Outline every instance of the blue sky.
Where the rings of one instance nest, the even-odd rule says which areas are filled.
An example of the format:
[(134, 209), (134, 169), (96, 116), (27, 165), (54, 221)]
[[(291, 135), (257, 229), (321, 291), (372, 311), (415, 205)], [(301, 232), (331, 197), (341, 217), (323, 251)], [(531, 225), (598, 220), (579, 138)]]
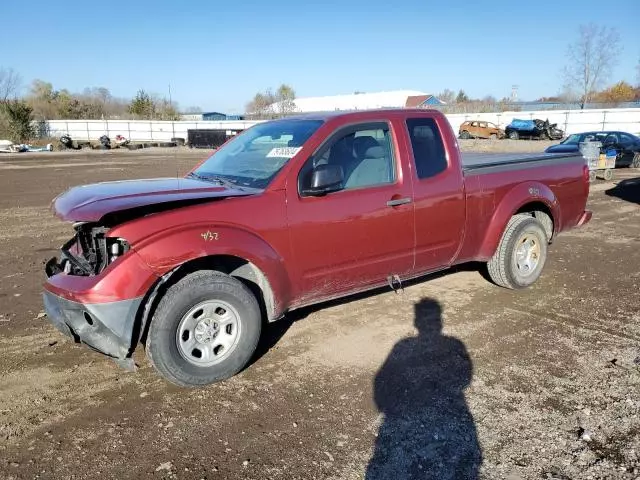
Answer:
[(140, 88), (167, 95), (169, 85), (181, 107), (196, 105), (208, 110), (240, 112), (255, 92), (287, 82), (295, 88), (298, 97), (367, 91), (411, 89), (434, 93), (447, 89), (463, 89), (473, 97), (491, 94), (499, 98), (510, 94), (512, 84), (519, 84), (519, 99), (527, 100), (558, 93), (563, 82), (559, 71), (566, 62), (566, 45), (576, 38), (578, 25), (594, 21), (618, 28), (624, 46), (611, 80), (625, 79), (636, 84), (636, 66), (640, 57), (640, 0), (511, 1), (507, 2), (405, 0), (400, 2), (324, 0), (321, 5), (308, 5), (304, 0), (185, 1), (139, 0), (100, 2), (71, 0), (61, 3), (39, 0), (15, 2), (3, 6), (3, 25), (0, 31), (0, 67), (16, 69), (27, 84), (36, 77), (53, 83), (54, 87), (78, 91), (89, 86), (105, 86), (116, 96), (130, 97)]

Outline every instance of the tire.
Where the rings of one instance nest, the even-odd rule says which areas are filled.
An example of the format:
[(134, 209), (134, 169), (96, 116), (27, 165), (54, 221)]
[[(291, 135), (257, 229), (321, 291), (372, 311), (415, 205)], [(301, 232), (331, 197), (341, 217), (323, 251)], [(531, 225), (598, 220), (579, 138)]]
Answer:
[[(489, 276), (497, 285), (511, 289), (521, 289), (529, 287), (539, 278), (546, 262), (548, 243), (548, 238), (543, 225), (539, 220), (527, 214), (516, 214), (509, 221), (494, 255), (487, 264)], [(527, 248), (524, 243), (535, 242)], [(527, 252), (526, 257), (522, 258), (522, 252)], [(523, 267), (528, 264), (528, 271)]]
[(517, 131), (512, 131), (508, 133), (508, 138), (512, 140), (517, 140), (519, 139), (519, 135)]
[(591, 183), (596, 181), (597, 177), (597, 172), (594, 170), (590, 170), (589, 173), (589, 182)]
[(489, 138), (492, 140), (497, 140), (498, 137), (497, 134), (493, 133), (495, 134), (490, 134)]
[[(231, 377), (244, 368), (251, 358), (257, 346), (262, 326), (261, 314), (257, 299), (242, 282), (225, 274), (213, 271), (197, 271), (186, 276), (169, 288), (160, 301), (149, 328), (146, 344), (146, 353), (151, 363), (161, 376), (173, 384), (184, 387), (193, 387), (211, 384)], [(235, 319), (235, 323), (224, 319), (225, 317)], [(232, 344), (219, 347), (226, 342)]]
[(612, 180), (614, 175), (612, 174), (614, 173), (612, 169), (605, 169), (603, 175), (604, 180), (608, 181)]
[(178, 146), (184, 146), (185, 144), (186, 143), (184, 138), (178, 137), (173, 137), (172, 139), (171, 137), (171, 142), (173, 142)]
[(465, 130), (460, 133), (460, 138), (463, 139), (470, 139), (471, 137), (468, 131)]
[(632, 161), (630, 165), (631, 168), (640, 168), (640, 152), (636, 153), (635, 154)]

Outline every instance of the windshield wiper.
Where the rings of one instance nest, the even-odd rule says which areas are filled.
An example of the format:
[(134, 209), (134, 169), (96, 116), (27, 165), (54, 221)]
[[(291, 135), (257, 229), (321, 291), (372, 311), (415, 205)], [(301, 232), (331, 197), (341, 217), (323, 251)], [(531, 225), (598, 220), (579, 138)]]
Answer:
[(229, 188), (242, 189), (242, 188), (233, 182), (229, 180), (219, 176), (211, 175), (203, 175), (193, 172), (192, 172), (187, 175), (190, 177), (196, 178), (200, 180), (218, 183)]

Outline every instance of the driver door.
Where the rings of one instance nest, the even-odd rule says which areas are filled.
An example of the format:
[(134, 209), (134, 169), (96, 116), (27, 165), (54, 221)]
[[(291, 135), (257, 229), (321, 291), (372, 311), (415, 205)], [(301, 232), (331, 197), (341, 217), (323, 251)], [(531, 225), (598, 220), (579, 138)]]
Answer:
[[(287, 212), (292, 251), (296, 270), (296, 290), (294, 304), (299, 305), (384, 284), (389, 276), (397, 275), (402, 276), (412, 271), (414, 262), (414, 214), (412, 189), (410, 175), (401, 175), (396, 137), (388, 122), (373, 122), (354, 125), (338, 129), (298, 171), (296, 181), (289, 180), (287, 190)], [(305, 195), (305, 188), (315, 167), (324, 163), (341, 166), (344, 177), (341, 187), (338, 191), (317, 196)]]

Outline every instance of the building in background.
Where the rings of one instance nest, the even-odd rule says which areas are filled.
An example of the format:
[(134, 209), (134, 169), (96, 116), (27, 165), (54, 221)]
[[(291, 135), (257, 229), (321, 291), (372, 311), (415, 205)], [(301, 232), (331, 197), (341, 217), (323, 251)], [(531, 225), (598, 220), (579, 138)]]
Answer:
[(239, 115), (229, 115), (224, 113), (218, 112), (207, 112), (199, 114), (181, 114), (181, 120), (186, 121), (213, 121), (236, 120), (243, 120), (245, 116)]
[(201, 121), (202, 119), (202, 114), (198, 113), (193, 113), (195, 114), (181, 114), (180, 116), (180, 120), (185, 121)]
[[(331, 96), (307, 97), (296, 98), (294, 101), (295, 106), (294, 111), (300, 113), (351, 110), (361, 110), (381, 108), (399, 108), (406, 107), (410, 101), (416, 107), (426, 107), (434, 105), (443, 105), (444, 103), (432, 95), (420, 91), (408, 90), (399, 90), (397, 91), (389, 91), (366, 93), (357, 92), (352, 94), (337, 95)], [(271, 109), (274, 113), (280, 111), (278, 104), (272, 104)]]
[(202, 120), (205, 121), (214, 121), (227, 120), (227, 115), (223, 113), (217, 112), (206, 112), (202, 114)]
[(445, 105), (445, 102), (441, 100), (430, 94), (424, 95), (414, 95), (407, 98), (405, 106), (408, 108), (427, 108), (433, 106), (440, 106)]

